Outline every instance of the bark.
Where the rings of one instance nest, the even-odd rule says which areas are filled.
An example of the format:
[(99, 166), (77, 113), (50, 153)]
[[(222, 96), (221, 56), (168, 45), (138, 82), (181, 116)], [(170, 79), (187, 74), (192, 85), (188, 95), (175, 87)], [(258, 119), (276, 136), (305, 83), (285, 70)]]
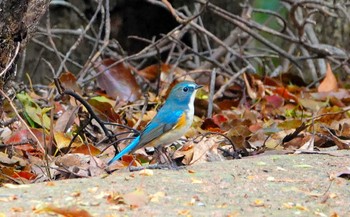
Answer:
[(13, 79), (15, 75), (16, 64), (16, 60), (22, 48), (25, 47), (29, 37), (33, 33), (38, 22), (41, 17), (45, 12), (48, 6), (48, 0), (0, 0), (0, 74), (0, 88), (4, 89), (8, 88), (9, 81)]

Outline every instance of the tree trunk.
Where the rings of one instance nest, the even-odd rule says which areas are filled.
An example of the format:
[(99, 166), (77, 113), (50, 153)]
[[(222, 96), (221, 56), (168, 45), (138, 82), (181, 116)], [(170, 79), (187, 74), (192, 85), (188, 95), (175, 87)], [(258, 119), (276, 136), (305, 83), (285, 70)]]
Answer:
[(29, 37), (34, 31), (39, 20), (45, 12), (48, 6), (48, 0), (0, 0), (0, 89), (7, 89), (9, 86), (9, 82), (14, 78), (16, 70), (16, 60), (22, 48), (25, 47)]

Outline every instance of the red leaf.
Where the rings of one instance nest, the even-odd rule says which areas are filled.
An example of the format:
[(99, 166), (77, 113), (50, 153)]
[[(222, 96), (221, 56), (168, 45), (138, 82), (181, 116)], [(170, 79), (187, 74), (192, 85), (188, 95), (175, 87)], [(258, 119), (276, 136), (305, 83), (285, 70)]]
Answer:
[(228, 120), (224, 115), (220, 114), (217, 114), (213, 116), (213, 122), (219, 126), (224, 123), (228, 121)]
[(28, 180), (32, 180), (36, 178), (37, 175), (29, 172), (23, 171), (19, 171), (21, 172), (13, 172), (15, 173), (11, 176), (14, 178), (23, 178)]
[[(29, 139), (35, 142), (37, 142), (36, 141), (32, 135), (27, 129), (23, 129), (16, 132), (7, 139), (5, 140), (5, 144), (10, 144), (23, 143), (28, 142), (28, 144), (20, 145), (15, 147), (16, 149), (25, 151), (30, 152), (37, 152), (42, 150), (39, 148), (35, 148), (29, 143)], [(33, 128), (29, 130), (31, 130), (33, 134), (37, 137), (41, 144), (44, 145), (50, 146), (53, 144), (49, 144), (50, 139), (48, 135), (45, 135), (45, 137), (42, 129), (37, 129)]]
[(297, 103), (298, 101), (297, 97), (289, 92), (286, 88), (282, 87), (278, 87), (273, 91), (282, 97), (287, 100), (293, 100)]
[(267, 102), (268, 103), (274, 106), (274, 108), (278, 108), (282, 106), (284, 103), (284, 101), (282, 97), (275, 95), (271, 95), (273, 96), (265, 96), (265, 98)]

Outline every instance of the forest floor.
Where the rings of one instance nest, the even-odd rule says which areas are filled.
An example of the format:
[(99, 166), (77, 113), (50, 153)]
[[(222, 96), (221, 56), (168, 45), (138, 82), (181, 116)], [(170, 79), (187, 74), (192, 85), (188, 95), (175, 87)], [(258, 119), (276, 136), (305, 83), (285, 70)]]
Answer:
[(258, 156), (236, 160), (196, 164), (180, 170), (157, 170), (142, 172), (133, 172), (119, 171), (107, 176), (82, 179), (74, 179), (27, 185), (6, 185), (0, 188), (0, 216), (52, 216), (49, 211), (57, 213), (73, 214), (71, 216), (232, 216), (350, 216), (350, 183), (349, 179), (337, 177), (338, 173), (349, 173), (350, 161), (350, 151), (334, 151), (327, 154), (312, 154), (270, 155), (266, 153)]

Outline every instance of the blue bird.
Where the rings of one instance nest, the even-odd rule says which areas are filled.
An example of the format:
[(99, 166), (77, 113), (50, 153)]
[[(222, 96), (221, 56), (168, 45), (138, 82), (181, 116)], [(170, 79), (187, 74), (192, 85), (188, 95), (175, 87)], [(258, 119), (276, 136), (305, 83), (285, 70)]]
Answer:
[(190, 81), (183, 81), (174, 86), (169, 95), (166, 101), (156, 115), (140, 134), (126, 147), (107, 163), (110, 165), (121, 158), (121, 157), (138, 149), (146, 146), (161, 147), (167, 144), (170, 144), (176, 141), (186, 133), (192, 124), (194, 113), (194, 104), (195, 94), (198, 89), (202, 87), (202, 86)]

